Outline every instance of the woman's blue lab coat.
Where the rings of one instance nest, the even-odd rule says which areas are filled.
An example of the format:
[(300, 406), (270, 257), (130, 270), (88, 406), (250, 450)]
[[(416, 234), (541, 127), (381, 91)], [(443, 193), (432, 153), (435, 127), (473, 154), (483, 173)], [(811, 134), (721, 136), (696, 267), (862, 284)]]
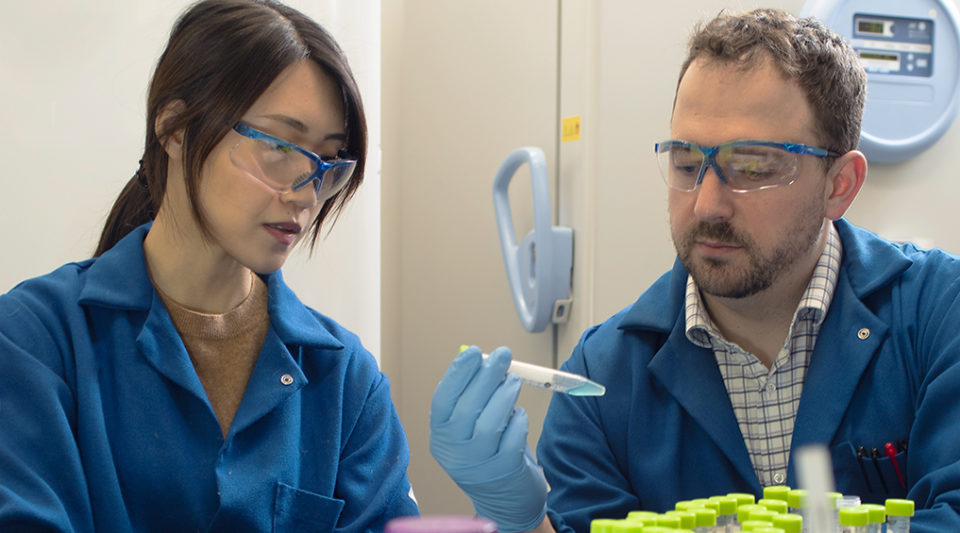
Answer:
[(138, 228), (99, 258), (68, 264), (50, 274), (24, 282), (0, 298), (0, 531), (154, 532), (187, 531), (379, 531), (390, 517), (418, 513), (407, 477), (408, 447), (389, 394), (388, 381), (354, 335), (301, 303), (276, 273), (267, 276), (270, 328), (239, 409), (225, 439), (185, 348), (148, 277), (142, 245), (148, 226)]
[[(845, 250), (835, 294), (812, 355), (796, 419), (786, 484), (797, 487), (793, 458), (797, 447), (813, 443), (829, 445), (837, 490), (874, 503), (890, 497), (913, 499), (917, 509), (912, 528), (914, 533), (960, 531), (960, 258), (938, 251), (923, 252), (910, 245), (894, 245), (842, 220), (835, 222)], [(555, 525), (588, 532), (590, 518), (622, 518), (629, 510), (665, 511), (681, 500), (735, 492), (762, 493), (712, 351), (691, 344), (685, 334), (684, 296), (687, 273), (679, 262), (632, 305), (585, 334), (564, 367), (607, 385), (606, 396), (596, 398), (553, 396), (537, 452), (551, 487), (550, 516)], [(907, 488), (902, 488), (891, 460), (883, 452), (885, 443), (908, 445), (895, 456)], [(878, 449), (882, 457), (858, 459), (856, 448)]]

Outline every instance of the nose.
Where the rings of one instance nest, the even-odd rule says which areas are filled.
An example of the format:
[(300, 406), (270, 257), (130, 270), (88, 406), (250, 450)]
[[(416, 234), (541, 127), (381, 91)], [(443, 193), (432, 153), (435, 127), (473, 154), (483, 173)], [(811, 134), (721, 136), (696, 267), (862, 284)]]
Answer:
[(297, 190), (289, 190), (280, 194), (281, 201), (285, 202), (292, 203), (304, 209), (309, 209), (315, 207), (318, 202), (316, 183), (314, 180)]
[(732, 190), (723, 182), (711, 165), (705, 171), (701, 182), (693, 192), (697, 195), (694, 206), (694, 213), (698, 219), (707, 222), (715, 222), (727, 220), (733, 216)]

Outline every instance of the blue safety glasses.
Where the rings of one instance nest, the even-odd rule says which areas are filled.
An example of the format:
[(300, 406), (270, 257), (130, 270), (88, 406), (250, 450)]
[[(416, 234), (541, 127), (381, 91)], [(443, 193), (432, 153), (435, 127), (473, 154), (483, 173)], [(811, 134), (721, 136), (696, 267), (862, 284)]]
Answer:
[(230, 160), (239, 168), (261, 183), (280, 193), (301, 190), (312, 182), (317, 202), (323, 202), (338, 193), (349, 180), (356, 166), (356, 161), (345, 158), (346, 154), (342, 149), (336, 158), (324, 158), (295, 144), (255, 129), (239, 121), (232, 129), (244, 137), (230, 151)]
[(654, 145), (661, 175), (667, 185), (676, 190), (690, 192), (702, 183), (707, 168), (713, 168), (718, 178), (734, 192), (744, 193), (792, 184), (799, 176), (799, 159), (802, 154), (818, 157), (836, 157), (841, 155), (825, 149), (801, 144), (754, 140), (743, 140), (730, 142), (711, 147), (704, 147), (691, 142), (676, 140), (667, 140)]

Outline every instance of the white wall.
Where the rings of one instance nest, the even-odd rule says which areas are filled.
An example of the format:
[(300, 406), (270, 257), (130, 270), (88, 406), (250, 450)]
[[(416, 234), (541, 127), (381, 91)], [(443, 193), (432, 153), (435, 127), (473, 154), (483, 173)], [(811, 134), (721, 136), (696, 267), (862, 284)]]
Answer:
[[(106, 216), (117, 194), (136, 169), (143, 145), (147, 83), (176, 18), (189, 2), (184, 1), (125, 0), (17, 2), (2, 0), (0, 4), (0, 158), (2, 162), (0, 206), (0, 292), (4, 292), (23, 279), (45, 273), (64, 263), (90, 257)], [(380, 336), (379, 312), (380, 96), (380, 0), (296, 0), (287, 2), (320, 22), (338, 39), (348, 55), (361, 88), (368, 115), (371, 145), (366, 182), (333, 230), (308, 261), (306, 249), (292, 257), (284, 271), (288, 282), (306, 303), (331, 316), (359, 334), (368, 348), (379, 356)]]

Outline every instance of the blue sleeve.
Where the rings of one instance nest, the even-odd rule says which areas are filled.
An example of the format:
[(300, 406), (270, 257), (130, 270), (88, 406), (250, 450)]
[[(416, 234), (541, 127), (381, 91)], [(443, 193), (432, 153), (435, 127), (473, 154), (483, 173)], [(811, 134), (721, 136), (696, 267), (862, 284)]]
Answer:
[[(370, 385), (360, 405), (356, 405), (356, 416), (344, 439), (340, 462), (335, 496), (345, 502), (337, 531), (380, 531), (391, 518), (419, 514), (407, 476), (409, 453), (407, 441), (391, 399), (388, 378), (377, 369), (370, 356), (370, 361), (361, 365), (364, 378), (359, 381)], [(353, 416), (354, 410), (348, 409), (344, 416)]]
[[(960, 531), (960, 447), (955, 443), (960, 442), (960, 333), (960, 268), (954, 259), (951, 264), (936, 263), (925, 266), (931, 272), (922, 272), (917, 278), (928, 282), (917, 285), (921, 290), (896, 292), (893, 299), (906, 313), (917, 314), (892, 327), (913, 331), (900, 331), (901, 337), (907, 337), (914, 345), (909, 347), (915, 355), (914, 368), (919, 378), (915, 407), (915, 420), (909, 435), (906, 474), (909, 489), (906, 497), (914, 501), (917, 509), (912, 522), (912, 530), (918, 533), (930, 533), (946, 531)], [(932, 280), (947, 280), (938, 284)]]
[(85, 532), (94, 530), (87, 485), (76, 440), (76, 407), (67, 371), (62, 359), (66, 346), (63, 321), (53, 304), (44, 301), (45, 285), (36, 283), (29, 287), (21, 287), (0, 297), (0, 531), (21, 530), (37, 530), (63, 532)]
[[(537, 450), (537, 456), (551, 488), (548, 497), (548, 515), (557, 532), (589, 531), (592, 518), (623, 517), (628, 511), (639, 509), (641, 504), (633, 493), (624, 473), (626, 469), (619, 465), (609, 441), (601, 414), (600, 400), (596, 397), (578, 397), (554, 393), (547, 413)], [(629, 400), (629, 393), (610, 381), (610, 373), (598, 378), (597, 373), (591, 374), (586, 351), (592, 346), (589, 340), (596, 327), (586, 332), (568, 361), (562, 366), (564, 370), (597, 379), (607, 387), (603, 410), (622, 409), (620, 413), (629, 412), (627, 408), (610, 404)]]

